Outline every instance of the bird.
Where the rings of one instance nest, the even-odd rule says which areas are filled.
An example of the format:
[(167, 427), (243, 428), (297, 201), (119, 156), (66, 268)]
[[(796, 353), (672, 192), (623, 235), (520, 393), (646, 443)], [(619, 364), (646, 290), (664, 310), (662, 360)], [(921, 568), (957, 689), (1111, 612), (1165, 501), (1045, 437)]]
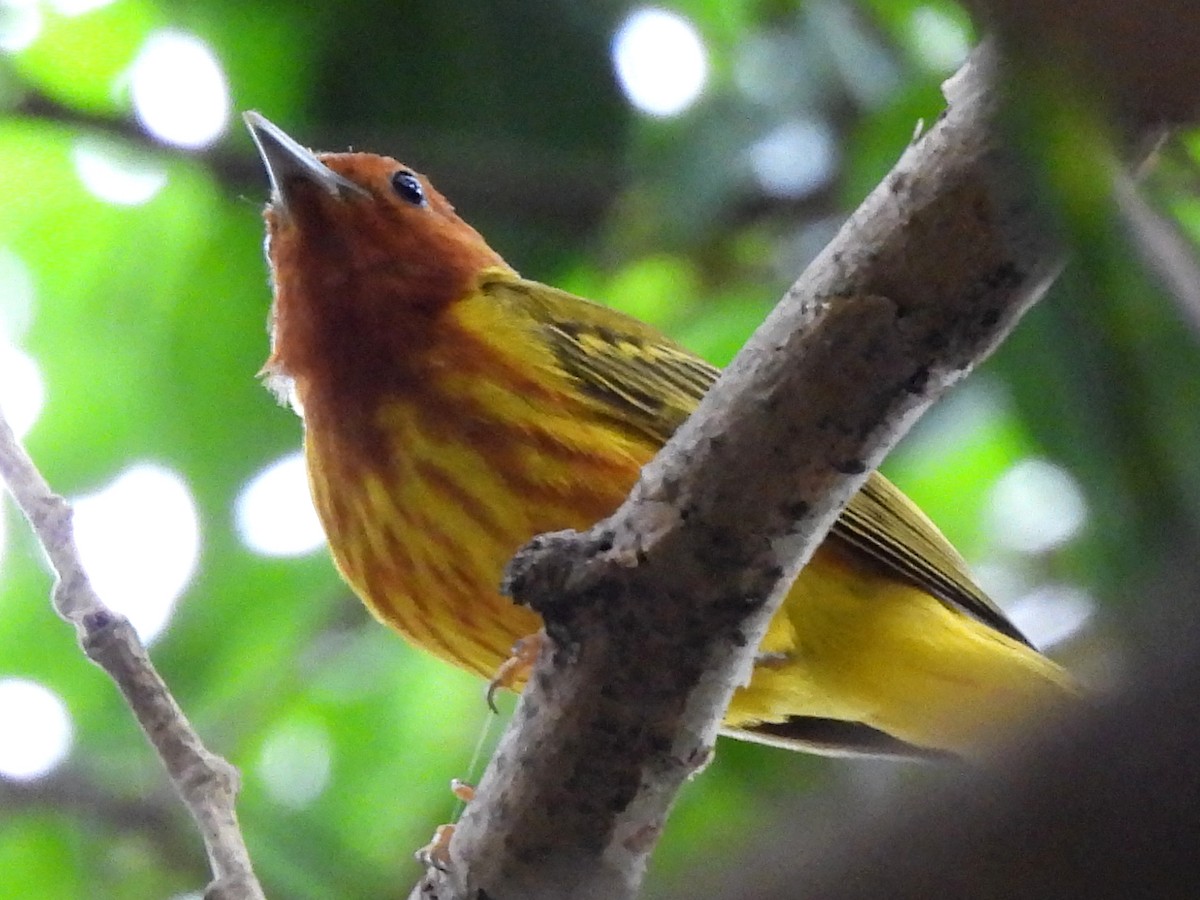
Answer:
[[(720, 371), (654, 328), (611, 308), (522, 277), (460, 216), (426, 176), (393, 158), (364, 152), (315, 153), (252, 110), (243, 116), (269, 176), (265, 251), (271, 278), (270, 353), (261, 373), (270, 388), (302, 417), (309, 486), (338, 571), (373, 614), (413, 644), (488, 680), (510, 659), (512, 644), (542, 627), (538, 614), (503, 597), (498, 588), (507, 560), (537, 533), (586, 528), (616, 510), (647, 463), (698, 403)], [(1069, 707), (1081, 694), (1074, 677), (1035, 648), (976, 583), (961, 555), (917, 506), (881, 474), (873, 471), (795, 581), (768, 628), (749, 681), (735, 692), (722, 727), (732, 737), (823, 754), (919, 758), (976, 757), (989, 752), (1005, 728)]]

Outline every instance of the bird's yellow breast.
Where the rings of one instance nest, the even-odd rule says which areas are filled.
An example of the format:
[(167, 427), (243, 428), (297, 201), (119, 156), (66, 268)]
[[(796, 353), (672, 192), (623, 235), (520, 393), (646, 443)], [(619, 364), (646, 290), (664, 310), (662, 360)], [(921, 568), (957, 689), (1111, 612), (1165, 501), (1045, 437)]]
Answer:
[(512, 343), (520, 336), (483, 327), (472, 333), (460, 332), (445, 340), (455, 359), (425, 364), (429, 376), (418, 393), (388, 398), (375, 412), (373, 444), (383, 449), (364, 456), (345, 444), (352, 439), (337, 428), (336, 409), (310, 409), (305, 445), (312, 493), (339, 570), (376, 616), (428, 651), (483, 676), (491, 677), (516, 640), (540, 629), (539, 617), (498, 594), (504, 564), (535, 534), (566, 528), (585, 529), (615, 510), (656, 448), (644, 440), (617, 432), (583, 408), (552, 368), (526, 365), (536, 354), (522, 353)]

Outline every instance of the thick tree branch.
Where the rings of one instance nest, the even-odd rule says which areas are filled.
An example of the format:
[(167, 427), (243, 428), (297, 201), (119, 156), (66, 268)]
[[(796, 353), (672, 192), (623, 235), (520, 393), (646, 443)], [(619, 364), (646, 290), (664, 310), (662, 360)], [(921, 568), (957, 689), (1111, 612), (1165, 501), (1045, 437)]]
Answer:
[(260, 900), (265, 896), (255, 877), (237, 822), (234, 801), (238, 786), (238, 772), (227, 762), (206, 749), (152, 664), (128, 620), (109, 609), (98, 598), (81, 564), (74, 538), (70, 505), (52, 490), (13, 433), (6, 419), (0, 414), (0, 475), (44, 548), (56, 577), (52, 596), (55, 612), (75, 626), (83, 651), (113, 678), (164, 764), (172, 782), (201, 832), (214, 878), (206, 893), (207, 900)]
[(1059, 248), (1049, 237), (998, 134), (993, 57), (984, 50), (948, 86), (949, 111), (935, 127), (911, 147), (774, 311), (689, 421), (646, 469), (626, 505), (586, 534), (561, 533), (537, 539), (509, 568), (511, 593), (543, 614), (553, 653), (543, 653), (511, 724), (451, 843), (451, 865), (417, 886), (430, 897), (620, 897), (633, 895), (677, 789), (708, 758), (731, 693), (746, 679), (767, 623), (796, 575), (849, 499), (919, 413), (990, 351), (1041, 292), (1059, 266)]

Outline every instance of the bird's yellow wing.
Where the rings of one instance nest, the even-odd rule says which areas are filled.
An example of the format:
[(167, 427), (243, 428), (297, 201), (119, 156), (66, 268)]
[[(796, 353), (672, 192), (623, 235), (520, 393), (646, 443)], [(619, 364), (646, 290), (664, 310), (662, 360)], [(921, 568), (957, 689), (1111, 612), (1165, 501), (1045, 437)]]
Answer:
[(861, 551), (917, 584), (932, 595), (961, 609), (1013, 639), (1032, 646), (1028, 640), (974, 582), (961, 556), (922, 511), (887, 479), (875, 472), (852, 499), (831, 532)]
[[(641, 322), (569, 294), (508, 276), (487, 284), (487, 290), (500, 301), (523, 307), (537, 306), (536, 319), (563, 370), (578, 380), (581, 391), (601, 403), (619, 426), (639, 432), (657, 443), (664, 443), (692, 411), (721, 371)], [(854, 495), (830, 535), (946, 603), (1018, 641), (1030, 643), (976, 584), (963, 559), (922, 511), (883, 476), (873, 471), (859, 493)], [(587, 311), (596, 310), (594, 319)]]

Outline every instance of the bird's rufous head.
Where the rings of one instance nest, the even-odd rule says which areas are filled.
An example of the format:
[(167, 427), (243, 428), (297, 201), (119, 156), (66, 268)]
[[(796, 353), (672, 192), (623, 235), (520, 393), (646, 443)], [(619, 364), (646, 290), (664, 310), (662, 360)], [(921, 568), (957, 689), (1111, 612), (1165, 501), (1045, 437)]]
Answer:
[(399, 362), (419, 352), (422, 335), (449, 305), (471, 292), (483, 270), (506, 264), (462, 218), (425, 177), (392, 158), (365, 153), (312, 153), (258, 113), (248, 111), (244, 116), (269, 175), (273, 192), (266, 208), (267, 252), (276, 293), (272, 317), (273, 349), (267, 372), (301, 380), (311, 376), (349, 374), (347, 370), (373, 364), (395, 372)]

